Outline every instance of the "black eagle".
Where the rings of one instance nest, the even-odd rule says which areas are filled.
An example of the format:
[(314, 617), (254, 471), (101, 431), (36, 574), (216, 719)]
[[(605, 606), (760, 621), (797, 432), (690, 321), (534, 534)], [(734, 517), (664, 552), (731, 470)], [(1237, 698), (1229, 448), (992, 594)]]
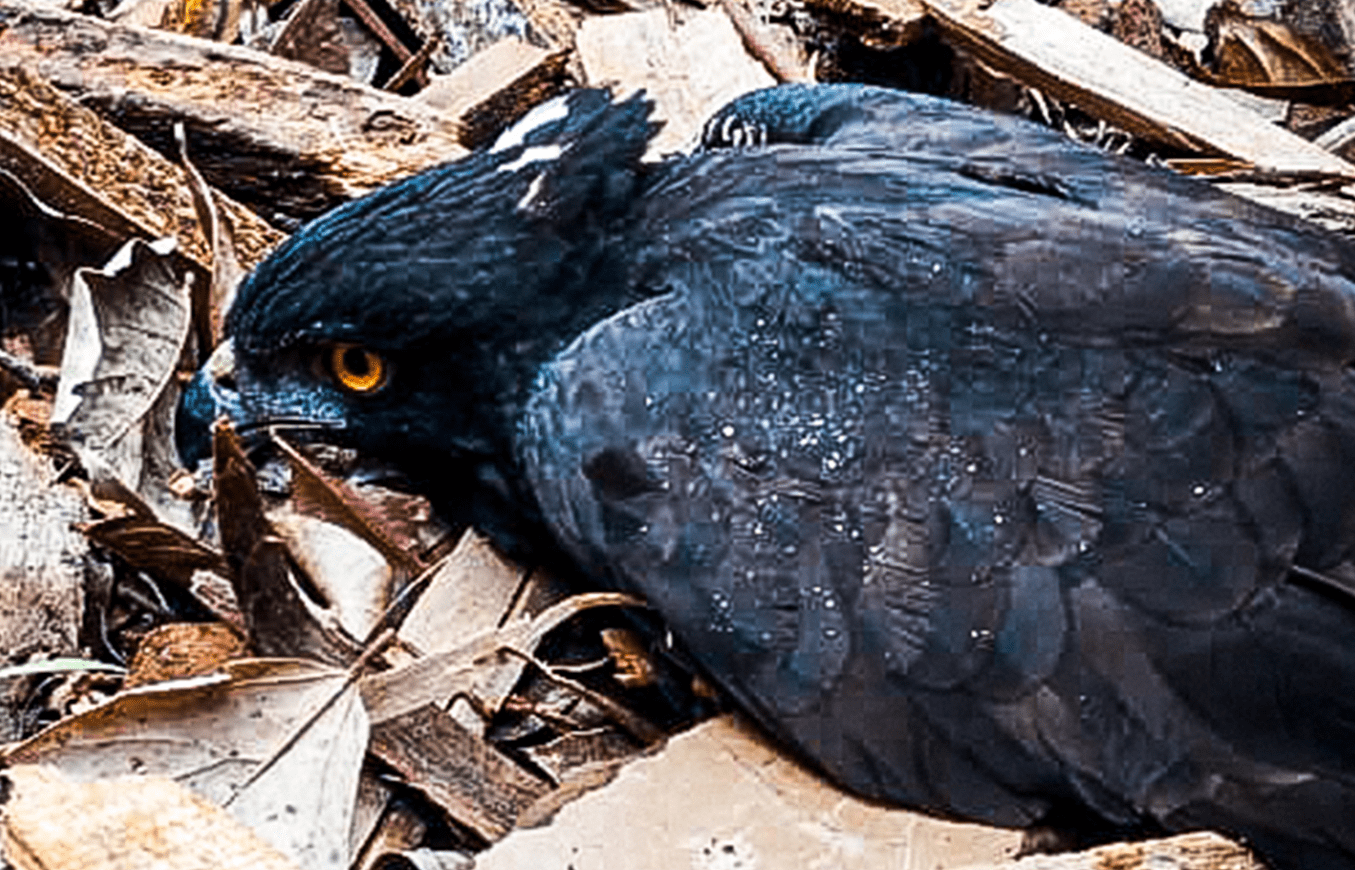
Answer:
[(704, 667), (753, 718), (836, 781), (864, 795), (997, 825), (1024, 826), (1071, 808), (1116, 826), (1219, 830), (1244, 837), (1278, 868), (1355, 869), (1355, 247), (1313, 226), (1189, 180), (1078, 145), (1047, 129), (927, 97), (853, 85), (754, 92), (716, 114), (695, 153), (646, 165), (640, 158), (654, 130), (648, 102), (581, 90), (538, 108), (492, 146), (335, 210), (297, 233), (246, 280), (228, 316), (226, 356), (200, 375), (182, 407), (181, 451), (195, 459), (206, 420), (225, 412), (245, 427), (286, 419), (403, 465), (447, 512), (521, 558), (563, 558), (597, 584), (640, 591)]

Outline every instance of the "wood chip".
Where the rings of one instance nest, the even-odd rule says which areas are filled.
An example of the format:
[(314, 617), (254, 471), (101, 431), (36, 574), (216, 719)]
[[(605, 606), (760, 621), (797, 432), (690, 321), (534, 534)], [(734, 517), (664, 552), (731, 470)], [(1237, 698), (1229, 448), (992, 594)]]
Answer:
[(462, 143), (469, 148), (479, 147), (517, 120), (532, 107), (561, 92), (567, 84), (566, 64), (570, 56), (567, 51), (550, 51), (511, 37), (502, 40), (475, 55), (449, 75), (435, 77), (416, 99), (461, 120), (462, 126)]
[(771, 75), (746, 53), (737, 31), (722, 9), (714, 8), (682, 15), (682, 20), (674, 21), (675, 10), (662, 9), (587, 19), (577, 36), (579, 54), (589, 86), (609, 86), (623, 96), (643, 88), (656, 105), (654, 119), (664, 121), (664, 127), (650, 143), (648, 155), (655, 156), (679, 150), (693, 143), (706, 119), (725, 103), (746, 92), (776, 84)]
[(4, 773), (13, 790), (5, 805), (4, 854), (17, 870), (299, 870), (296, 865), (220, 808), (171, 780), (158, 777), (123, 777), (92, 783), (68, 783), (53, 767), (17, 766)]

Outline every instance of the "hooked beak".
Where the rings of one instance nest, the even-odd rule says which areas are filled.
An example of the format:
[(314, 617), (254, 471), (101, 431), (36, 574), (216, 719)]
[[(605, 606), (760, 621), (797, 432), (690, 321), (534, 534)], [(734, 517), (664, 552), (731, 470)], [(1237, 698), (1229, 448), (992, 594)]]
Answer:
[(235, 421), (245, 419), (235, 384), (235, 360), (232, 342), (227, 339), (219, 345), (209, 359), (197, 372), (189, 383), (179, 401), (175, 425), (175, 441), (181, 463), (187, 468), (194, 469), (203, 460), (211, 456), (211, 429), (215, 420), (223, 415)]

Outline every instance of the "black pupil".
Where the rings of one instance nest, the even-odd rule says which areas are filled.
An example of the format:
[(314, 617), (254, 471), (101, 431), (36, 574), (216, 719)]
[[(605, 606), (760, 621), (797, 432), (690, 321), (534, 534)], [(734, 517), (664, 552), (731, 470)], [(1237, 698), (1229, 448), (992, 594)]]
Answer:
[(348, 372), (357, 377), (366, 377), (369, 373), (369, 365), (368, 354), (360, 348), (350, 348), (345, 350), (342, 358), (344, 367)]

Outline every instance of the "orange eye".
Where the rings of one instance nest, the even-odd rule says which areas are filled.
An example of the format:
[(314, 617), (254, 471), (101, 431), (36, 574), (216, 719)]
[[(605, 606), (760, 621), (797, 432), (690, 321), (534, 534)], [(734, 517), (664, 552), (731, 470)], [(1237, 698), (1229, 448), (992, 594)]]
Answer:
[(375, 392), (385, 385), (388, 375), (388, 366), (381, 356), (358, 345), (341, 344), (333, 347), (329, 355), (330, 367), (335, 377), (343, 387), (355, 393), (366, 394)]

